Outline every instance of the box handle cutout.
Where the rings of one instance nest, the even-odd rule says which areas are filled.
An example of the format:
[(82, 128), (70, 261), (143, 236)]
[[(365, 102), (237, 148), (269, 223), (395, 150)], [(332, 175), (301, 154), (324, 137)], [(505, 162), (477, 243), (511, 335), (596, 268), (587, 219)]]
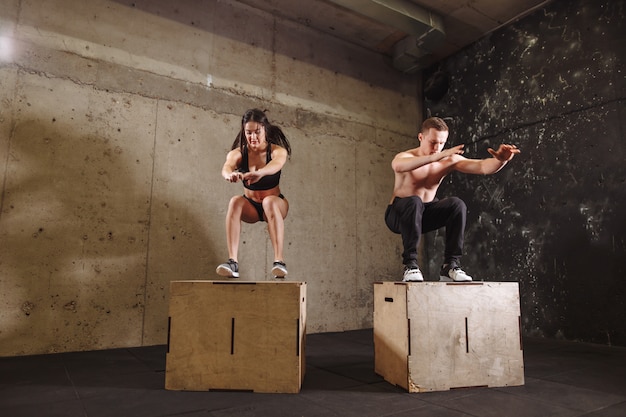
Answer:
[(469, 353), (469, 346), (468, 329), (468, 319), (466, 316), (465, 321), (465, 330), (466, 348), (466, 353)]
[(235, 320), (234, 316), (231, 320), (231, 355), (235, 354), (234, 353), (234, 342), (235, 324)]
[(168, 317), (168, 322), (167, 339), (167, 353), (171, 352), (170, 351), (170, 345), (171, 323), (171, 317)]
[(300, 320), (298, 319), (296, 319), (296, 356), (299, 357), (300, 349)]

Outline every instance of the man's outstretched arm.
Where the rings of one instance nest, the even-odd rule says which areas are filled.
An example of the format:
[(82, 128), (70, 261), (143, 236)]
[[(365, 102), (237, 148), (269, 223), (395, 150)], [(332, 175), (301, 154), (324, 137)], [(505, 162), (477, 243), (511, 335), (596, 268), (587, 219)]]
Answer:
[(455, 164), (455, 170), (465, 173), (470, 174), (488, 175), (497, 173), (499, 171), (517, 154), (521, 152), (515, 145), (501, 144), (497, 151), (496, 151), (489, 147), (488, 151), (493, 157), (480, 160), (474, 159), (468, 159), (464, 158)]

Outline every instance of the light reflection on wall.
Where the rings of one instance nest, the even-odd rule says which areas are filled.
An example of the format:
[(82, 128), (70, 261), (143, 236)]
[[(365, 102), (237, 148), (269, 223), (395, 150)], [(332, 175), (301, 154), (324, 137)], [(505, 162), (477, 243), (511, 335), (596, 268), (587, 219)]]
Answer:
[(12, 39), (8, 37), (4, 36), (0, 36), (0, 61), (10, 62), (12, 61), (13, 45)]

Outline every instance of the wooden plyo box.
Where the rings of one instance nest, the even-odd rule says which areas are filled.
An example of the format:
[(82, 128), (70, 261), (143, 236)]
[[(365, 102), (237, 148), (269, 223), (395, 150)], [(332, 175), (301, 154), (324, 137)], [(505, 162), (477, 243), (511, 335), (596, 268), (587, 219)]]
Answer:
[(388, 382), (412, 392), (442, 391), (454, 388), (516, 386), (524, 384), (524, 370), (520, 326), (520, 305), (518, 284), (513, 282), (483, 282), (461, 283), (433, 282), (405, 283), (399, 282), (379, 282), (374, 284), (374, 328), (375, 372), (380, 375)]
[(299, 393), (305, 370), (305, 356), (306, 282), (280, 282), (172, 281), (170, 285), (168, 348), (166, 359), (165, 388), (169, 390), (197, 391), (218, 390), (242, 390), (267, 393)]

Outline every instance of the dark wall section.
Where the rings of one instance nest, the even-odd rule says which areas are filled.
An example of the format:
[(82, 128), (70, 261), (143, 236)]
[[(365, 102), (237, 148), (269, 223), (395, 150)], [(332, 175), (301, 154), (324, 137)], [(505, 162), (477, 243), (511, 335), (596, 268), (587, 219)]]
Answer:
[[(523, 152), (494, 176), (468, 176), (455, 173), (446, 179), (440, 190), (440, 196), (457, 195), (467, 202), (469, 211), (463, 266), (476, 280), (520, 282), (523, 328), (525, 334), (626, 346), (626, 155), (625, 66), (626, 49), (625, 0), (556, 0), (543, 9), (489, 36), (424, 73), (425, 108), (428, 114), (445, 118), (451, 127), (449, 145), (478, 141), (467, 146), (465, 156), (472, 158), (490, 157), (486, 149), (502, 143), (516, 144)], [(443, 251), (443, 232), (427, 235), (425, 248), (430, 279), (434, 278), (440, 265)]]

